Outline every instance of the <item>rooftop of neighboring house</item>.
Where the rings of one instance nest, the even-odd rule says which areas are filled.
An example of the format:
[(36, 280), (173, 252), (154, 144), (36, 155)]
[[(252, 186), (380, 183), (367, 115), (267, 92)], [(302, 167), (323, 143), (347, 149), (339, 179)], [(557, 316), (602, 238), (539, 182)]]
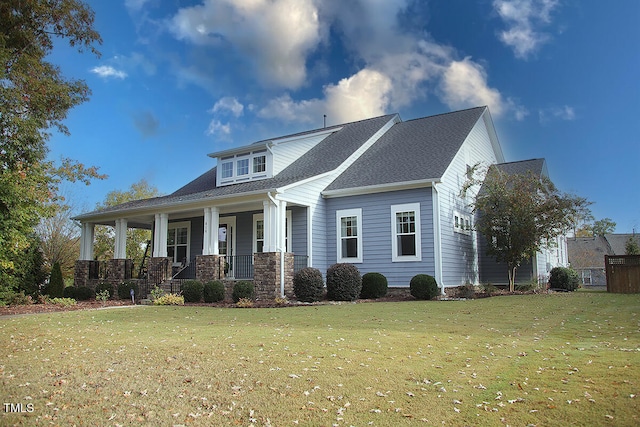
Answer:
[(625, 255), (626, 251), (626, 244), (629, 238), (633, 238), (640, 245), (640, 234), (607, 234), (603, 236), (567, 238), (567, 244), (568, 256), (570, 264), (574, 269), (604, 268), (604, 255)]

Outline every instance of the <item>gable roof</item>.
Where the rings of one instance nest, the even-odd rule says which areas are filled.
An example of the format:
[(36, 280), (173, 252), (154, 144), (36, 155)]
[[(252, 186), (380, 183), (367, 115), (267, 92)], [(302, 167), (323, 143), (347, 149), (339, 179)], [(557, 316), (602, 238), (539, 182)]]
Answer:
[(487, 107), (478, 107), (470, 109), (411, 120), (396, 124), (325, 189), (329, 192), (355, 188), (416, 181), (437, 180), (442, 176), (472, 129), (485, 111)]
[(636, 234), (606, 234), (605, 237), (608, 242), (610, 247), (612, 251), (611, 255), (626, 255), (626, 247), (627, 241), (631, 238), (635, 240), (639, 246), (640, 244), (640, 235)]
[(604, 255), (614, 255), (608, 243), (606, 238), (602, 236), (595, 236), (593, 237), (580, 237), (567, 239), (567, 249), (569, 262), (572, 268), (577, 269), (581, 269), (604, 268)]
[[(81, 220), (90, 218), (97, 215), (110, 214), (127, 211), (184, 204), (204, 200), (210, 200), (238, 195), (244, 195), (275, 190), (281, 187), (334, 170), (346, 160), (360, 146), (386, 124), (392, 120), (396, 120), (397, 114), (392, 114), (345, 124), (335, 132), (328, 136), (321, 142), (293, 162), (274, 177), (270, 178), (216, 187), (216, 167), (209, 170), (170, 195), (128, 202), (118, 205), (79, 215), (75, 219)], [(308, 132), (286, 136), (293, 137), (309, 133)]]
[(520, 175), (531, 172), (539, 176), (548, 176), (548, 174), (545, 159), (541, 158), (533, 159), (520, 161), (501, 163), (492, 166), (504, 173), (511, 175), (519, 174)]

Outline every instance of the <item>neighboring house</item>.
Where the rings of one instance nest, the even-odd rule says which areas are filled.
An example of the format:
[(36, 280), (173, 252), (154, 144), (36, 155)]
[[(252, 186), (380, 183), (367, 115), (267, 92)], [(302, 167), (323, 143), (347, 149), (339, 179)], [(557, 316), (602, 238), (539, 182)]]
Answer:
[(604, 236), (595, 236), (593, 237), (583, 237), (569, 238), (567, 242), (568, 246), (569, 262), (571, 267), (578, 272), (583, 286), (587, 287), (591, 286), (600, 287), (606, 287), (605, 261), (605, 255), (612, 255), (614, 254), (607, 240)]
[[(96, 279), (93, 258), (93, 232), (95, 224), (114, 225), (116, 239), (111, 279), (117, 281), (131, 272), (130, 261), (126, 260), (126, 228), (137, 227), (153, 230), (153, 247), (148, 269), (150, 280), (157, 283), (178, 272), (179, 277), (194, 276), (200, 280), (227, 279), (252, 279), (265, 297), (292, 293), (292, 272), (307, 265), (324, 272), (332, 263), (345, 262), (356, 265), (361, 273), (380, 272), (386, 276), (390, 286), (409, 286), (410, 278), (419, 273), (432, 274), (444, 288), (480, 282), (480, 246), (469, 204), (474, 195), (460, 196), (460, 190), (471, 165), (503, 163), (504, 159), (488, 108), (478, 107), (470, 109), (402, 122), (398, 115), (389, 115), (275, 138), (211, 154), (217, 165), (170, 195), (131, 202), (84, 214), (76, 218), (82, 223), (81, 258), (76, 267), (76, 284), (87, 284)], [(507, 272), (504, 268), (502, 280), (493, 283), (507, 283)]]
[(640, 235), (634, 234), (607, 234), (603, 236), (568, 238), (568, 250), (570, 266), (577, 271), (581, 278), (583, 286), (587, 287), (589, 286), (606, 287), (605, 260), (605, 255), (626, 255), (626, 243), (630, 238), (633, 239), (640, 245)]
[[(516, 274), (516, 283), (525, 283), (534, 280), (540, 283), (547, 283), (551, 269), (557, 266), (568, 266), (567, 238), (563, 235), (559, 235), (538, 252), (533, 255), (529, 260), (518, 267)], [(490, 283), (496, 285), (508, 285), (508, 265), (503, 262), (496, 262), (494, 258), (486, 254), (484, 249), (486, 245), (484, 236), (479, 236), (481, 250), (479, 255), (480, 261), (480, 283)], [(530, 173), (542, 177), (549, 177), (545, 159), (532, 159), (528, 160), (499, 164), (491, 166), (497, 168), (503, 173), (509, 175), (524, 175)]]

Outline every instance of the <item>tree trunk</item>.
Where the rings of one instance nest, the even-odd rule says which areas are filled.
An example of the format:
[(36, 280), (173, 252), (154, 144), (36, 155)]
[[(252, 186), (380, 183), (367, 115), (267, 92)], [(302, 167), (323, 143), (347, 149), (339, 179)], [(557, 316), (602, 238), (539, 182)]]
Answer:
[(514, 293), (515, 289), (515, 280), (516, 276), (517, 266), (509, 266), (509, 291)]

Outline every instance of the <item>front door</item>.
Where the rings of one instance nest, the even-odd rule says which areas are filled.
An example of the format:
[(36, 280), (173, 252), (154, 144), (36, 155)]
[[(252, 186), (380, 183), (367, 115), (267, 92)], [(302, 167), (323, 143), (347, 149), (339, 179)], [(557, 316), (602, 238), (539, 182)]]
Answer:
[(234, 277), (233, 270), (234, 263), (235, 233), (235, 217), (221, 217), (219, 223), (218, 236), (219, 254), (226, 257), (225, 273), (227, 277)]

